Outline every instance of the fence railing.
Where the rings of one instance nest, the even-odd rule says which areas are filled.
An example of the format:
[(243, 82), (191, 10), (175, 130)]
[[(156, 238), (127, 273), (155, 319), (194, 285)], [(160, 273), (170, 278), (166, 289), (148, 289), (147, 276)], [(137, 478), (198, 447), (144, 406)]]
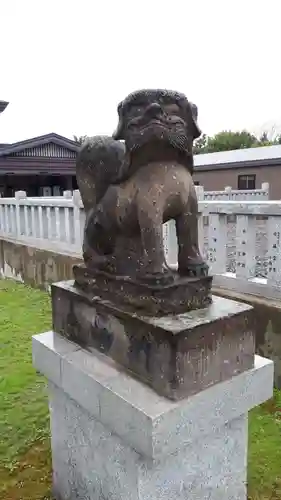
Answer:
[(247, 190), (235, 190), (228, 186), (222, 191), (205, 191), (202, 185), (196, 187), (199, 199), (205, 200), (228, 201), (228, 200), (235, 201), (244, 201), (267, 200), (269, 197), (269, 183), (266, 182), (261, 184), (261, 189)]
[[(251, 201), (260, 199), (261, 200), (265, 200), (269, 198), (269, 183), (265, 182), (261, 184), (261, 189), (247, 190), (236, 190), (229, 186), (225, 186), (224, 190), (214, 191), (208, 191), (204, 189), (204, 186), (195, 186), (197, 191), (198, 199), (203, 200), (218, 200), (222, 201), (233, 200), (241, 200), (245, 201), (247, 200)], [(58, 186), (53, 187), (55, 188), (47, 187), (43, 188), (43, 192), (45, 190), (46, 194), (42, 194), (44, 198), (61, 197), (59, 191)], [(67, 197), (72, 197), (73, 191), (64, 191), (63, 195)], [(1, 192), (0, 195), (1, 198)]]
[[(271, 298), (281, 298), (281, 201), (258, 200), (250, 201), (234, 201), (200, 200), (199, 192), (199, 240), (201, 249), (215, 277), (213, 281), (216, 285), (243, 292), (256, 294)], [(72, 193), (67, 193), (62, 197), (45, 197), (27, 198), (24, 192), (17, 192), (15, 198), (0, 198), (0, 238), (12, 239), (22, 243), (45, 248), (64, 253), (81, 254), (85, 216), (79, 190)], [(162, 226), (167, 263), (173, 267), (177, 267), (177, 241), (174, 220)]]
[(25, 192), (19, 191), (14, 198), (0, 198), (0, 236), (4, 235), (21, 239), (35, 239), (46, 240), (46, 242), (58, 242), (67, 244), (69, 249), (80, 253), (85, 219), (84, 210), (79, 191), (74, 191), (73, 196), (67, 192), (61, 197), (26, 197)]

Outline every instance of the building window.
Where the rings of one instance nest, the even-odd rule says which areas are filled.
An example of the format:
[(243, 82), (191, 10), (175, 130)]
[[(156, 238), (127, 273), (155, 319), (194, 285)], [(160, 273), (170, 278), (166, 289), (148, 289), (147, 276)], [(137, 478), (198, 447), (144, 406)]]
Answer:
[(256, 175), (239, 175), (238, 178), (238, 190), (252, 190), (256, 189)]

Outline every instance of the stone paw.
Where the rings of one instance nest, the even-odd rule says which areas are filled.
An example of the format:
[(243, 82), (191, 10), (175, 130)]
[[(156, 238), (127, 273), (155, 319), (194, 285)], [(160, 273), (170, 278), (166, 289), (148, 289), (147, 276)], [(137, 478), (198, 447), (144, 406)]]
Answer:
[(91, 270), (98, 270), (110, 273), (114, 272), (114, 266), (111, 258), (110, 257), (102, 256), (96, 254), (90, 253), (92, 254), (85, 253), (84, 252), (83, 257), (86, 267), (90, 269)]
[(182, 276), (197, 277), (201, 277), (208, 276), (208, 274), (209, 266), (205, 263), (196, 263), (192, 264), (190, 263), (189, 265), (184, 268), (179, 268), (179, 274)]
[(163, 273), (157, 272), (159, 273), (150, 273), (142, 274), (138, 276), (138, 280), (141, 282), (151, 286), (166, 286), (172, 284), (174, 281), (174, 276), (172, 273), (168, 272), (161, 272)]

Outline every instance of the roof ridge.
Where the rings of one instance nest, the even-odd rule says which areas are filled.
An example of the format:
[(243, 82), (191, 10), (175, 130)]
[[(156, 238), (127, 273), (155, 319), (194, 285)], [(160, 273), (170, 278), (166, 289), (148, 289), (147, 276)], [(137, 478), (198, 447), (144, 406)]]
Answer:
[(221, 151), (210, 153), (205, 153), (194, 155), (194, 166), (197, 167), (209, 166), (214, 168), (219, 165), (235, 165), (252, 162), (261, 162), (265, 164), (269, 162), (281, 160), (281, 143), (276, 145), (268, 145), (251, 148), (247, 148), (225, 151)]
[(54, 143), (73, 151), (78, 151), (79, 145), (75, 141), (55, 133), (51, 133), (39, 136), (10, 144), (7, 144), (7, 147), (1, 148), (0, 152), (0, 156), (10, 155), (11, 153), (20, 151), (23, 149), (32, 148), (48, 143)]

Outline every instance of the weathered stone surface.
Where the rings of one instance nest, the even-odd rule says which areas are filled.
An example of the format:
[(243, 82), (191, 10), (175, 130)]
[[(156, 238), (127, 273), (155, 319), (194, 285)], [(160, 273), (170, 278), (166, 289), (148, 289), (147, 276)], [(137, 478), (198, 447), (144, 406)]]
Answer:
[[(100, 271), (111, 275), (110, 284), (117, 289), (120, 277), (148, 285), (145, 292), (147, 299), (138, 304), (139, 292), (131, 287), (129, 294), (134, 303), (144, 308), (149, 307), (154, 298), (153, 285), (158, 287), (172, 284), (183, 293), (173, 293), (174, 312), (178, 312), (177, 303), (187, 302), (183, 287), (176, 286), (180, 277), (207, 277), (208, 267), (201, 255), (198, 240), (198, 202), (192, 177), (193, 167), (193, 141), (201, 134), (197, 122), (197, 107), (189, 101), (184, 94), (166, 89), (143, 89), (130, 94), (118, 106), (119, 123), (113, 137), (99, 136), (93, 137), (84, 142), (77, 156), (76, 175), (86, 214), (83, 247), (84, 262), (89, 271)], [(166, 263), (163, 241), (162, 224), (175, 219), (178, 251), (178, 269), (176, 273), (171, 271)], [(77, 286), (90, 288), (93, 283), (90, 275), (80, 273), (76, 282)], [(193, 289), (193, 295), (198, 294), (197, 307), (204, 307), (207, 299), (208, 289), (201, 298), (202, 284), (199, 290)], [(163, 314), (167, 313), (164, 303), (158, 301), (158, 308)], [(101, 279), (98, 287), (108, 289), (108, 285)], [(188, 299), (190, 308), (194, 304)]]
[(160, 394), (173, 399), (180, 399), (196, 393), (211, 385), (218, 383), (246, 370), (252, 368), (254, 360), (254, 329), (255, 325), (252, 307), (215, 297), (214, 302), (207, 308), (182, 314), (154, 317), (142, 315), (115, 304), (98, 296), (89, 295), (74, 287), (72, 282), (58, 283), (52, 286), (53, 326), (54, 331), (90, 350), (96, 349), (110, 357), (155, 389)]
[(71, 400), (58, 388), (50, 385), (50, 397), (53, 462), (54, 471), (53, 478), (53, 493), (58, 500), (75, 500), (79, 499), (96, 500), (104, 499), (129, 500), (167, 500), (185, 500), (190, 497), (199, 500), (207, 499), (218, 500), (246, 500), (246, 489), (247, 473), (246, 466), (248, 427), (247, 416), (241, 416), (222, 427), (217, 434), (213, 434), (186, 446), (179, 452), (154, 462), (140, 455), (132, 448), (128, 446), (98, 420), (92, 418), (81, 407)]
[(189, 444), (218, 431), (226, 421), (231, 421), (246, 413), (253, 407), (260, 404), (272, 396), (273, 362), (255, 355), (254, 368), (246, 371), (224, 382), (215, 385), (189, 398), (176, 402), (156, 394), (153, 390), (121, 369), (116, 362), (95, 350), (91, 353), (51, 331), (33, 337), (33, 358), (34, 366), (49, 379), (52, 367), (57, 373), (57, 379), (51, 381), (90, 414), (105, 425), (139, 453), (155, 460), (163, 456), (172, 454)]
[(160, 396), (148, 387), (118, 368), (118, 364), (99, 352), (89, 353), (51, 331), (33, 337), (33, 358), (36, 368), (49, 378), (52, 366), (57, 375), (49, 387), (49, 396), (51, 420), (53, 472), (55, 498), (62, 500), (75, 500), (80, 497), (92, 500), (115, 498), (119, 500), (129, 499), (146, 500), (162, 499), (183, 500), (187, 498), (222, 500), (246, 500), (247, 444), (247, 414), (249, 410), (272, 396), (273, 363), (256, 355), (253, 368), (182, 401), (174, 402)]
[[(63, 280), (71, 279), (73, 275), (72, 269), (74, 265), (82, 262), (82, 258), (77, 255), (65, 254), (60, 250), (60, 246), (53, 242), (45, 242), (45, 248), (42, 244), (42, 240), (33, 240), (34, 245), (30, 244), (26, 245), (16, 241), (0, 239), (0, 275), (6, 278), (12, 278), (30, 285), (44, 289), (49, 289), (51, 283)], [(41, 249), (39, 246), (41, 242)]]
[(151, 315), (176, 314), (206, 307), (212, 302), (211, 288), (212, 284), (212, 276), (190, 277), (181, 277), (176, 273), (174, 273), (174, 279), (171, 283), (163, 284), (157, 284), (154, 279), (151, 285), (147, 283), (143, 283), (128, 276), (117, 276), (101, 271), (96, 271), (88, 269), (85, 265), (73, 266), (73, 272), (75, 279), (75, 284), (81, 289), (91, 296), (97, 295), (106, 300), (111, 300), (114, 304), (126, 307), (141, 314), (142, 312)]
[(253, 295), (235, 292), (217, 287), (216, 286), (215, 291), (216, 294), (225, 298), (233, 299), (250, 305), (253, 307), (256, 320), (256, 333), (255, 337), (256, 351), (257, 354), (267, 357), (274, 361), (274, 386), (281, 389), (281, 305), (280, 301), (267, 299)]

